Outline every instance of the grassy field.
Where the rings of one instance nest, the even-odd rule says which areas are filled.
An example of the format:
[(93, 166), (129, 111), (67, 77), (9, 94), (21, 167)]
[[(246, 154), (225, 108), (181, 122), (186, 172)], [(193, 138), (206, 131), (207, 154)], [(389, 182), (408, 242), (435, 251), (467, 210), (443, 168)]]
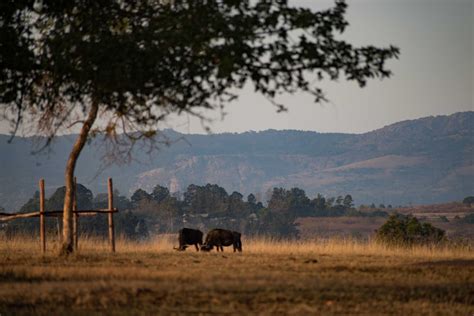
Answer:
[(320, 314), (433, 314), (474, 315), (474, 254), (471, 248), (439, 248), (421, 247), (406, 249), (390, 249), (374, 243), (364, 243), (348, 240), (332, 240), (299, 242), (279, 242), (267, 240), (243, 240), (244, 253), (234, 253), (227, 247), (224, 253), (198, 253), (190, 248), (185, 252), (172, 251), (174, 240), (167, 236), (145, 243), (118, 242), (116, 254), (108, 254), (106, 243), (89, 239), (81, 242), (79, 253), (67, 258), (56, 258), (54, 245), (49, 244), (50, 250), (45, 256), (40, 255), (38, 242), (25, 239), (10, 241), (0, 240), (0, 315), (43, 314), (124, 314), (293, 314), (297, 315)]

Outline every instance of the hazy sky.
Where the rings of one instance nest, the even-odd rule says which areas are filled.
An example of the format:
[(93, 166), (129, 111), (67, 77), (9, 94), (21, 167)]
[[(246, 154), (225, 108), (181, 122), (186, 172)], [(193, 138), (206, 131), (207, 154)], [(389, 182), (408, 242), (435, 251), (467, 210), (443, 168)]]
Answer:
[[(355, 83), (339, 82), (323, 82), (319, 85), (326, 93), (331, 102), (324, 104), (314, 104), (311, 96), (299, 94), (285, 96), (278, 100), (289, 108), (289, 112), (277, 114), (273, 106), (264, 98), (254, 93), (251, 85), (241, 91), (239, 100), (229, 104), (225, 109), (226, 115), (223, 120), (218, 112), (206, 113), (215, 119), (210, 126), (213, 132), (242, 132), (250, 130), (283, 129), (312, 130), (322, 132), (343, 132), (358, 133), (373, 130), (398, 121), (433, 115), (450, 114), (455, 112), (474, 110), (474, 93), (473, 74), (474, 70), (473, 7), (474, 0), (348, 0), (349, 8), (346, 16), (350, 24), (342, 37), (355, 45), (364, 45), (371, 44), (379, 46), (397, 45), (401, 50), (400, 60), (389, 61), (389, 68), (395, 73), (392, 78), (381, 81), (377, 79), (370, 81), (366, 87), (361, 90)], [(180, 117), (171, 119), (160, 128), (172, 128), (185, 133), (205, 133), (200, 121), (191, 117)], [(325, 0), (293, 0), (292, 4), (314, 8), (315, 10), (332, 6), (333, 1)], [(0, 122), (0, 133), (8, 133), (9, 129), (5, 122)]]
[[(393, 44), (401, 49), (400, 59), (389, 63), (389, 67), (395, 73), (392, 78), (381, 81), (377, 79), (370, 81), (367, 87), (360, 89), (355, 83), (339, 82), (326, 82), (321, 84), (331, 102), (323, 105), (313, 104), (313, 98), (304, 94), (287, 96), (280, 100), (289, 107), (289, 112), (277, 114), (274, 107), (265, 99), (253, 93), (250, 87), (241, 92), (239, 100), (227, 106), (225, 119), (220, 121), (220, 114), (214, 114), (215, 120), (211, 126), (213, 132), (241, 132), (249, 130), (284, 129), (313, 130), (323, 132), (366, 132), (402, 120), (434, 115), (450, 114), (455, 112), (474, 110), (474, 92), (473, 75), (474, 70), (473, 45), (473, 0), (348, 0), (349, 8), (346, 16), (350, 24), (343, 37), (354, 44), (361, 45), (371, 44), (382, 46)], [(192, 118), (182, 118), (168, 122), (170, 126), (182, 132), (203, 133), (200, 121)], [(310, 7), (315, 9), (332, 6), (333, 1), (301, 0), (293, 0), (294, 4)]]

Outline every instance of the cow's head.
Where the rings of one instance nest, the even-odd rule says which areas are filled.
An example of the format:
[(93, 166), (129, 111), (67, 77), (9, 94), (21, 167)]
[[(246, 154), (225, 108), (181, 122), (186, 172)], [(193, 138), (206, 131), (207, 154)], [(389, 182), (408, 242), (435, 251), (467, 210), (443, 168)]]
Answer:
[(213, 246), (212, 245), (204, 244), (202, 245), (201, 246), (201, 251), (207, 251), (207, 252), (212, 250), (213, 248)]

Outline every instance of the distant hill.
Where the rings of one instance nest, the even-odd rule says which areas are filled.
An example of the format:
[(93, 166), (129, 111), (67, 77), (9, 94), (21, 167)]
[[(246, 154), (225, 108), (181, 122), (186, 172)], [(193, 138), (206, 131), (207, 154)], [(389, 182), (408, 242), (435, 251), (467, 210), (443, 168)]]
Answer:
[[(217, 183), (230, 193), (235, 190), (243, 194), (256, 193), (258, 198), (265, 200), (267, 191), (273, 187), (301, 187), (310, 196), (320, 193), (331, 196), (350, 193), (357, 203), (414, 204), (426, 204), (459, 200), (474, 193), (474, 112), (463, 112), (447, 116), (429, 117), (396, 123), (374, 131), (363, 134), (322, 133), (290, 130), (279, 131), (273, 130), (235, 134), (228, 133), (212, 135), (183, 135), (171, 130), (164, 131), (168, 138), (176, 141), (173, 145), (151, 154), (141, 151), (135, 152), (136, 161), (128, 165), (109, 167), (95, 178), (100, 168), (103, 149), (100, 143), (87, 146), (80, 158), (77, 170), (78, 180), (96, 193), (105, 191), (105, 177), (114, 177), (115, 187), (128, 196), (139, 187), (150, 190), (157, 184), (170, 187), (171, 191), (184, 191), (189, 184)], [(63, 185), (64, 166), (75, 136), (59, 136), (48, 154), (31, 155), (32, 139), (16, 137), (12, 144), (7, 144), (8, 136), (0, 135), (0, 205), (9, 210), (16, 210), (36, 191), (38, 178), (45, 177), (47, 186), (47, 193), (52, 194), (55, 188)]]

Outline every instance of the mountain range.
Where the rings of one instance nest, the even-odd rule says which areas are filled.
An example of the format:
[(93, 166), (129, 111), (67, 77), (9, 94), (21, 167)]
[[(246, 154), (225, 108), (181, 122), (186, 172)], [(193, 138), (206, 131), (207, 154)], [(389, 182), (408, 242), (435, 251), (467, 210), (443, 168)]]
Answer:
[[(237, 191), (245, 195), (253, 192), (263, 203), (268, 197), (268, 192), (274, 187), (302, 187), (311, 198), (317, 193), (329, 196), (351, 194), (356, 203), (415, 204), (437, 203), (458, 200), (474, 193), (474, 111), (399, 122), (364, 134), (323, 133), (291, 130), (268, 130), (260, 132), (230, 133), (203, 135), (181, 134), (172, 130), (165, 130), (159, 133), (165, 135), (172, 144), (150, 153), (145, 150), (136, 149), (133, 154), (134, 159), (130, 164), (102, 168), (105, 149), (103, 142), (96, 141), (86, 146), (79, 159), (76, 171), (78, 181), (97, 193), (106, 191), (106, 177), (113, 177), (115, 188), (128, 197), (139, 187), (149, 191), (157, 184), (169, 187), (172, 192), (184, 192), (189, 184), (203, 185), (209, 183), (215, 183), (225, 188), (228, 192)], [(63, 185), (64, 166), (76, 135), (58, 136), (48, 150), (33, 155), (34, 144), (41, 144), (44, 139), (15, 137), (11, 145), (7, 143), (9, 135), (0, 135), (0, 205), (8, 211), (15, 211), (30, 198), (37, 188), (38, 179), (45, 178), (47, 195), (52, 194), (56, 188)]]

